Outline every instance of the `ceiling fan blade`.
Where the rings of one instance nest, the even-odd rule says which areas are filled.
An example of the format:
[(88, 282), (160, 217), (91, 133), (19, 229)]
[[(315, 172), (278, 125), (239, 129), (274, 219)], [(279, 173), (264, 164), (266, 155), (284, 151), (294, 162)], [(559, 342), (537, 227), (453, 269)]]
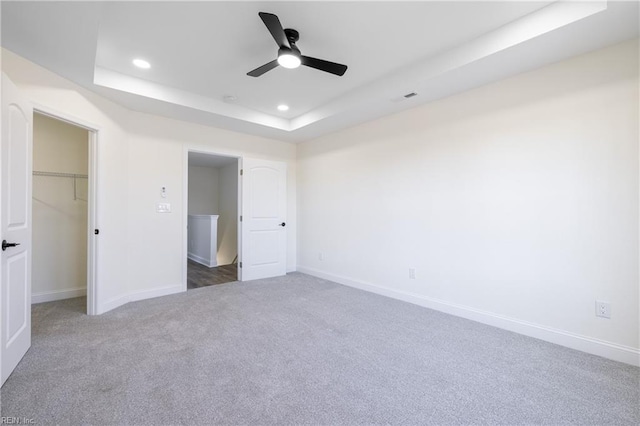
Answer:
[(271, 70), (278, 66), (278, 62), (277, 59), (276, 59), (261, 66), (247, 73), (248, 76), (257, 77), (258, 77)]
[(263, 12), (259, 12), (260, 17), (271, 34), (279, 47), (285, 46), (286, 47), (291, 47), (286, 36), (283, 28), (280, 22), (278, 17), (274, 14)]
[(344, 75), (348, 67), (345, 65), (340, 64), (320, 59), (310, 57), (306, 56), (301, 56), (302, 64), (316, 69), (334, 74), (340, 76)]

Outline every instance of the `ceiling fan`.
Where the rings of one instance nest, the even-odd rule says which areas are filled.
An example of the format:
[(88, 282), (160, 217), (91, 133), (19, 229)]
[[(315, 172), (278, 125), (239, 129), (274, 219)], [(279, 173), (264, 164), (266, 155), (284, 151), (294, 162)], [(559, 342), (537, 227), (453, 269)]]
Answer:
[(247, 76), (258, 77), (273, 69), (279, 65), (286, 68), (296, 68), (303, 65), (340, 76), (344, 75), (348, 66), (332, 62), (302, 55), (295, 43), (299, 40), (299, 32), (293, 29), (283, 29), (278, 17), (274, 14), (262, 12), (258, 12), (260, 17), (271, 34), (279, 47), (278, 58), (247, 73)]

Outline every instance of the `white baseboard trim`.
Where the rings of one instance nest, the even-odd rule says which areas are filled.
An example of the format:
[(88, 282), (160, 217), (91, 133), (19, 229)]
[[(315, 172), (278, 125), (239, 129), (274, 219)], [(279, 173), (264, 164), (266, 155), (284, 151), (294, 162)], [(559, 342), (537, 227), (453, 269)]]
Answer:
[(188, 259), (201, 264), (208, 267), (216, 267), (217, 265), (217, 261), (213, 261), (213, 262), (209, 259), (204, 258), (196, 255), (192, 253), (188, 253), (187, 255)]
[(86, 286), (83, 288), (75, 288), (59, 290), (47, 292), (34, 293), (32, 294), (31, 303), (35, 304), (66, 299), (78, 297), (86, 296), (87, 292)]
[(130, 302), (143, 300), (179, 293), (184, 291), (184, 287), (181, 283), (177, 285), (169, 286), (154, 289), (137, 291), (129, 293), (123, 296), (120, 296), (110, 300), (99, 307), (97, 314), (102, 314), (117, 308)]
[(521, 320), (461, 305), (408, 292), (395, 290), (302, 266), (298, 266), (297, 271), (303, 273), (345, 285), (400, 300), (489, 325), (588, 353), (640, 367), (640, 349), (617, 344)]
[(112, 299), (100, 305), (97, 310), (97, 315), (103, 314), (124, 305), (130, 301), (128, 295), (124, 295)]
[(149, 299), (178, 293), (184, 291), (184, 287), (181, 283), (177, 285), (169, 286), (149, 290), (145, 290), (129, 293), (129, 301), (137, 301)]

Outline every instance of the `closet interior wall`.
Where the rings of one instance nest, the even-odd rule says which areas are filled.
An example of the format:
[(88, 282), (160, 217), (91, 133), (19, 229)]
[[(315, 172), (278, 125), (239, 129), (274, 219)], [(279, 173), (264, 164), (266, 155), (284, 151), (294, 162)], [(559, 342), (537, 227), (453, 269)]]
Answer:
[(86, 295), (87, 282), (88, 170), (88, 131), (64, 122), (39, 114), (34, 114), (33, 147), (33, 237), (32, 302), (37, 303)]

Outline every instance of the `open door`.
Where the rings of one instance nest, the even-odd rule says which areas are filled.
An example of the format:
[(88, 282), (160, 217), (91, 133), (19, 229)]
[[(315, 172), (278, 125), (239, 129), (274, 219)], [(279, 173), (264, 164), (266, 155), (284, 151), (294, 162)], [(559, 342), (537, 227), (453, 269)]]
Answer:
[(1, 178), (1, 195), (0, 228), (2, 241), (0, 309), (1, 329), (0, 364), (1, 384), (5, 382), (31, 345), (31, 242), (32, 162), (32, 106), (21, 97), (17, 88), (3, 72), (2, 77), (2, 138), (0, 154), (2, 167)]
[(286, 163), (244, 158), (242, 166), (242, 219), (241, 226), (242, 240), (241, 249), (242, 281), (286, 275)]

